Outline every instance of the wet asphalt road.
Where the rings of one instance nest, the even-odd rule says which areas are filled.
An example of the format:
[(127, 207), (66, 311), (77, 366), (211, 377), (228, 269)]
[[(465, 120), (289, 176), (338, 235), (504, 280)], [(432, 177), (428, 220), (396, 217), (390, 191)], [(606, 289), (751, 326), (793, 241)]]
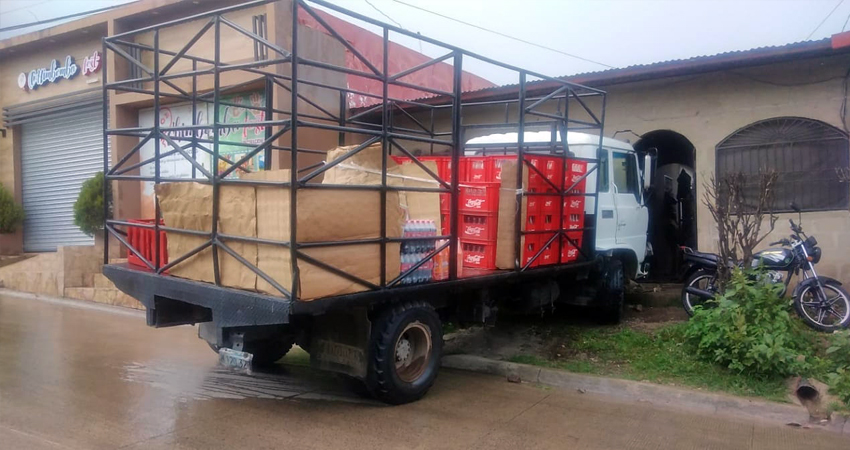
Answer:
[(333, 448), (356, 449), (450, 448), (657, 449), (850, 449), (850, 437), (828, 433), (673, 411), (637, 403), (625, 403), (602, 397), (507, 383), (501, 378), (444, 370), (428, 397), (414, 404), (391, 408), (353, 395), (334, 377), (295, 366), (283, 366), (275, 373), (243, 375), (218, 366), (216, 355), (187, 327), (155, 330), (145, 327), (143, 315), (115, 313), (0, 295), (0, 449), (140, 449)]

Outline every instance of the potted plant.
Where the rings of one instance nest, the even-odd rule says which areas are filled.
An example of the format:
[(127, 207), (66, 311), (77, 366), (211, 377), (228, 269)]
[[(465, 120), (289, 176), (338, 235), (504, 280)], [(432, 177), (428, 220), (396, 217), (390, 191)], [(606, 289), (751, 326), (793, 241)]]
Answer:
[(107, 200), (108, 204), (107, 217), (104, 217), (104, 176), (102, 172), (98, 172), (95, 176), (84, 182), (77, 200), (74, 205), (74, 222), (80, 229), (84, 233), (90, 236), (100, 235), (104, 229), (105, 218), (112, 218), (112, 200), (111, 189), (107, 193)]
[(14, 201), (14, 196), (0, 183), (0, 234), (11, 234), (16, 232), (18, 227), (22, 224), (25, 217), (24, 209)]

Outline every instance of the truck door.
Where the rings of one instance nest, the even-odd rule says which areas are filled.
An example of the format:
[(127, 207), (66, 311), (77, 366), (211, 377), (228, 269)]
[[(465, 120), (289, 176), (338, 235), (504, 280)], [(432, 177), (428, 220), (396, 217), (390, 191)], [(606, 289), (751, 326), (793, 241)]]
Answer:
[(615, 238), (617, 247), (624, 247), (632, 249), (640, 262), (645, 254), (648, 218), (648, 210), (643, 204), (636, 157), (634, 153), (611, 151), (611, 188), (613, 195), (616, 224)]
[(608, 250), (616, 247), (616, 221), (614, 195), (614, 190), (610, 183), (610, 166), (609, 162), (611, 153), (609, 149), (604, 149), (600, 152), (599, 169), (598, 167), (599, 185), (597, 215), (596, 249), (601, 250)]

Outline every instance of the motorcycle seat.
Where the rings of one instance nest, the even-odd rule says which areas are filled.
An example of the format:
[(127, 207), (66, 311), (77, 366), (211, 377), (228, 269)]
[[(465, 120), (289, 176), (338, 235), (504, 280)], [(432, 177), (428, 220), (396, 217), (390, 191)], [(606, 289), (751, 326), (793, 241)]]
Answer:
[(684, 251), (685, 255), (685, 258), (698, 259), (702, 259), (710, 261), (717, 262), (718, 258), (717, 254), (696, 251), (692, 249), (688, 248)]

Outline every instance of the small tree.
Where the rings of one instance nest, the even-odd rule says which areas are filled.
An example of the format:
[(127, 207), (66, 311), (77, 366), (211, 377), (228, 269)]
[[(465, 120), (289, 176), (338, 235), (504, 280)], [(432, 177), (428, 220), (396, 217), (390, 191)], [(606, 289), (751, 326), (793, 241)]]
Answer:
[[(775, 197), (775, 186), (778, 174), (774, 171), (753, 174), (733, 173), (718, 179), (713, 176), (704, 185), (703, 203), (706, 205), (717, 225), (720, 260), (718, 266), (718, 279), (722, 287), (731, 277), (730, 267), (723, 262), (729, 261), (734, 265), (751, 266), (755, 249), (773, 230), (778, 217), (773, 214), (773, 204)], [(768, 226), (767, 232), (762, 230), (766, 217)]]
[(10, 234), (15, 232), (18, 226), (22, 224), (25, 217), (25, 213), (23, 207), (15, 203), (13, 195), (0, 183), (0, 234)]
[[(102, 172), (98, 172), (94, 177), (84, 182), (77, 200), (74, 205), (74, 221), (81, 231), (90, 236), (94, 236), (98, 232), (104, 229), (104, 176)], [(111, 190), (107, 191), (108, 213), (108, 218), (112, 218), (112, 199)]]

